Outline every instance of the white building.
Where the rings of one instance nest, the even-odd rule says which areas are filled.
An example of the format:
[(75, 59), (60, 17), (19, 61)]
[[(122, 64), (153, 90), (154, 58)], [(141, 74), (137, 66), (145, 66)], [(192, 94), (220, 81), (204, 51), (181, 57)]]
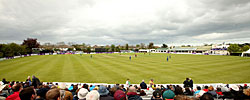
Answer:
[(156, 52), (156, 49), (139, 49), (139, 52), (144, 52), (145, 53), (152, 52)]
[(216, 44), (212, 45), (212, 50), (211, 48), (210, 54), (219, 55), (229, 55), (230, 54), (227, 50), (227, 48), (231, 45), (221, 44)]

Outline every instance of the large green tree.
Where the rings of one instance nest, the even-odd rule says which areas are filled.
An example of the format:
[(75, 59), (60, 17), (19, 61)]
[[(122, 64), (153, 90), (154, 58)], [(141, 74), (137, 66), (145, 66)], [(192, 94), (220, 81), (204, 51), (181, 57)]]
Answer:
[(129, 45), (127, 43), (125, 46), (125, 50), (128, 50), (129, 49)]
[(120, 52), (120, 50), (119, 46), (116, 46), (115, 50), (116, 52)]
[(25, 46), (21, 46), (15, 43), (10, 43), (12, 44), (0, 44), (0, 57), (8, 57), (19, 56), (27, 53), (26, 52)]
[(114, 52), (115, 50), (115, 45), (113, 43), (111, 46), (111, 51)]
[(242, 51), (246, 51), (250, 49), (250, 47), (248, 45), (244, 45), (246, 46), (242, 47)]
[(30, 55), (32, 52), (32, 48), (38, 48), (40, 45), (37, 40), (36, 38), (27, 38), (27, 40), (24, 40), (22, 44), (22, 45), (26, 46), (27, 51)]
[(238, 44), (230, 44), (229, 48), (228, 46), (228, 51), (231, 53), (235, 53), (240, 52), (240, 48)]
[(88, 46), (86, 50), (87, 53), (91, 53), (91, 46)]
[(167, 48), (169, 46), (165, 44), (164, 45), (163, 43), (162, 48)]
[(154, 43), (152, 42), (150, 42), (148, 46), (148, 49), (153, 49), (154, 47)]

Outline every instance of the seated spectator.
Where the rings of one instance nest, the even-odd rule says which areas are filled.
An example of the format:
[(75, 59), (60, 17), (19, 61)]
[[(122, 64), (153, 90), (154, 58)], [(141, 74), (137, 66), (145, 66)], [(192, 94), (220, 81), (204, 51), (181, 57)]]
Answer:
[(244, 95), (243, 98), (246, 99), (250, 99), (250, 88), (248, 89), (244, 89), (243, 91)]
[(140, 84), (141, 89), (147, 89), (147, 85), (144, 81), (143, 79), (142, 82)]
[(77, 100), (86, 100), (86, 95), (88, 94), (88, 90), (84, 88), (82, 88), (78, 91), (77, 96), (79, 99)]
[(229, 92), (231, 92), (234, 99), (237, 100), (239, 99), (237, 98), (243, 98), (240, 96), (243, 96), (243, 92), (242, 94), (243, 91), (240, 92), (239, 90), (240, 90), (238, 86), (234, 84), (231, 86), (231, 91)]
[(110, 90), (110, 94), (113, 98), (114, 96), (114, 95), (117, 90), (121, 90), (119, 86), (115, 86), (111, 88)]
[(200, 97), (206, 92), (200, 89), (202, 88), (199, 86), (197, 86), (197, 89), (194, 94), (195, 94), (195, 97), (199, 98)]
[(150, 87), (154, 87), (154, 80), (152, 78), (149, 82)]
[(120, 89), (121, 88), (125, 93), (127, 91), (125, 87), (123, 86), (125, 85), (121, 85)]
[(105, 86), (100, 86), (98, 90), (98, 91), (100, 95), (100, 99), (103, 100), (114, 100), (114, 98), (108, 95), (109, 93), (109, 92)]
[(127, 100), (126, 95), (122, 90), (117, 90), (114, 94), (114, 99), (117, 100)]
[(168, 90), (164, 91), (164, 92), (162, 96), (163, 100), (173, 100), (173, 99), (175, 96), (174, 92), (171, 90)]
[(100, 99), (100, 95), (97, 90), (93, 90), (89, 92), (86, 96), (86, 100), (99, 100)]
[(221, 87), (221, 89), (223, 96), (222, 96), (219, 98), (226, 99), (224, 98), (232, 99), (233, 97), (233, 95), (230, 91), (228, 87)]
[(46, 98), (46, 93), (50, 90), (46, 88), (42, 88), (38, 90), (37, 91), (37, 95), (36, 100), (45, 100)]
[(213, 86), (211, 86), (208, 88), (208, 92), (206, 93), (210, 93), (213, 97), (217, 97), (217, 94), (214, 90)]
[(94, 85), (90, 85), (89, 90), (91, 91), (97, 86)]
[(49, 90), (46, 94), (46, 100), (61, 100), (60, 95), (60, 89), (56, 88)]
[(198, 86), (195, 88), (197, 89), (194, 93), (194, 95), (198, 94), (201, 90), (201, 88), (202, 87)]
[(222, 89), (218, 87), (216, 91), (216, 93), (220, 96), (222, 96), (223, 95), (221, 90)]
[(246, 85), (245, 83), (243, 89), (248, 89), (247, 83)]
[(184, 94), (187, 95), (192, 96), (193, 94), (191, 90), (190, 91), (190, 87), (186, 87), (185, 90)]
[(176, 87), (174, 93), (175, 91), (175, 95), (184, 95), (183, 91), (181, 87), (178, 86)]
[(59, 85), (61, 90), (60, 89), (61, 97), (62, 99), (65, 100), (73, 100), (73, 96), (71, 92), (69, 92), (66, 88), (66, 83), (62, 83)]
[(204, 93), (200, 98), (200, 100), (214, 100), (213, 96), (209, 93)]
[(36, 96), (34, 89), (30, 87), (26, 88), (25, 88), (22, 90), (21, 91), (19, 95), (20, 99), (23, 100), (35, 100)]
[(141, 90), (139, 95), (141, 96), (145, 96), (146, 94), (144, 90)]
[(19, 94), (22, 89), (22, 88), (21, 84), (17, 83), (19, 84), (14, 84), (12, 87), (12, 89), (14, 93), (6, 98), (6, 100), (20, 100)]
[(2, 80), (3, 84), (8, 84), (9, 82), (8, 83), (4, 77)]
[(157, 89), (153, 92), (153, 95), (151, 99), (152, 100), (162, 100), (162, 94), (161, 90)]
[(205, 89), (204, 87), (203, 91), (208, 92), (208, 86), (205, 86)]
[(82, 88), (84, 88), (88, 90), (89, 90), (88, 87), (88, 85), (87, 84), (83, 84)]
[(4, 85), (0, 84), (0, 100), (5, 100), (7, 96), (7, 94), (2, 92), (2, 90), (8, 85)]
[(176, 95), (176, 97), (174, 97), (174, 100), (194, 100), (184, 95)]
[(127, 95), (128, 96), (128, 100), (142, 100), (142, 99), (136, 92), (136, 88), (132, 86), (130, 87), (129, 87)]

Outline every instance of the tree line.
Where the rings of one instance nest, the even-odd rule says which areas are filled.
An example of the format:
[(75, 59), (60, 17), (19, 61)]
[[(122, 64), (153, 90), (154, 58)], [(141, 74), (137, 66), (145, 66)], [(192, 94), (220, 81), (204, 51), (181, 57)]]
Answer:
[(230, 44), (230, 46), (226, 49), (231, 53), (241, 53), (250, 49), (249, 44)]
[[(35, 53), (52, 53), (56, 51), (62, 51), (58, 48), (67, 48), (67, 51), (81, 51), (89, 53), (91, 52), (95, 52), (94, 48), (102, 48), (103, 50), (103, 52), (119, 52), (122, 50), (128, 50), (139, 51), (139, 49), (151, 49), (158, 48), (156, 45), (155, 47), (153, 42), (151, 42), (147, 45), (144, 44), (144, 43), (133, 45), (126, 44), (123, 46), (119, 45), (115, 46), (114, 44), (104, 46), (100, 46), (96, 45), (92, 46), (88, 44), (83, 43), (81, 44), (68, 43), (68, 45), (67, 45), (63, 42), (58, 42), (56, 45), (48, 43), (44, 43), (44, 45), (40, 45), (40, 43), (34, 38), (26, 38), (28, 39), (22, 41), (24, 42), (20, 45), (15, 43), (5, 44), (0, 44), (0, 58), (5, 57), (10, 57), (23, 55)], [(230, 46), (226, 49), (231, 53), (240, 53), (249, 50), (249, 44), (230, 44)], [(164, 44), (162, 44), (161, 48), (168, 48), (168, 45)], [(43, 50), (34, 50), (34, 48), (43, 48)]]
[(37, 42), (37, 39), (29, 38), (26, 41), (25, 39), (21, 45), (15, 43), (5, 44), (0, 44), (0, 58), (5, 57), (10, 57), (24, 55), (33, 53), (32, 52), (32, 48), (37, 48), (41, 45)]
[[(113, 44), (104, 46), (100, 46), (96, 45), (92, 46), (88, 44), (83, 43), (81, 44), (75, 44), (71, 42), (68, 43), (68, 45), (63, 42), (58, 42), (56, 45), (48, 43), (45, 43), (42, 45), (38, 42), (36, 38), (27, 38), (25, 41), (24, 39), (22, 44), (11, 43), (7, 44), (0, 44), (0, 58), (5, 57), (9, 57), (18, 56), (35, 53), (52, 53), (57, 51), (61, 51), (60, 48), (67, 48), (67, 51), (81, 51), (89, 53), (90, 52), (95, 52), (94, 48), (101, 48), (106, 49), (102, 52), (119, 52), (122, 50), (128, 50), (139, 51), (139, 49), (149, 49), (158, 48), (153, 44), (155, 43), (151, 42), (147, 45), (143, 44), (145, 43), (138, 44), (134, 46), (135, 45), (124, 44), (126, 45), (117, 45), (117, 46)], [(166, 48), (169, 47), (165, 44), (163, 44), (162, 48)], [(40, 49), (41, 47), (42, 49), (42, 50)], [(33, 49), (36, 48), (38, 49)]]

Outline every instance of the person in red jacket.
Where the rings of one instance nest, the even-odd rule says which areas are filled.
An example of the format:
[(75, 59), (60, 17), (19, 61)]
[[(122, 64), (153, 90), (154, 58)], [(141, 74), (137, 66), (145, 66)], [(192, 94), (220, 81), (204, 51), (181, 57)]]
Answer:
[(7, 100), (20, 100), (19, 94), (22, 89), (22, 87), (20, 83), (16, 83), (18, 84), (14, 84), (12, 87), (12, 89), (14, 93), (10, 95), (5, 99)]
[(203, 91), (208, 92), (208, 86), (205, 86), (205, 90), (204, 88)]

